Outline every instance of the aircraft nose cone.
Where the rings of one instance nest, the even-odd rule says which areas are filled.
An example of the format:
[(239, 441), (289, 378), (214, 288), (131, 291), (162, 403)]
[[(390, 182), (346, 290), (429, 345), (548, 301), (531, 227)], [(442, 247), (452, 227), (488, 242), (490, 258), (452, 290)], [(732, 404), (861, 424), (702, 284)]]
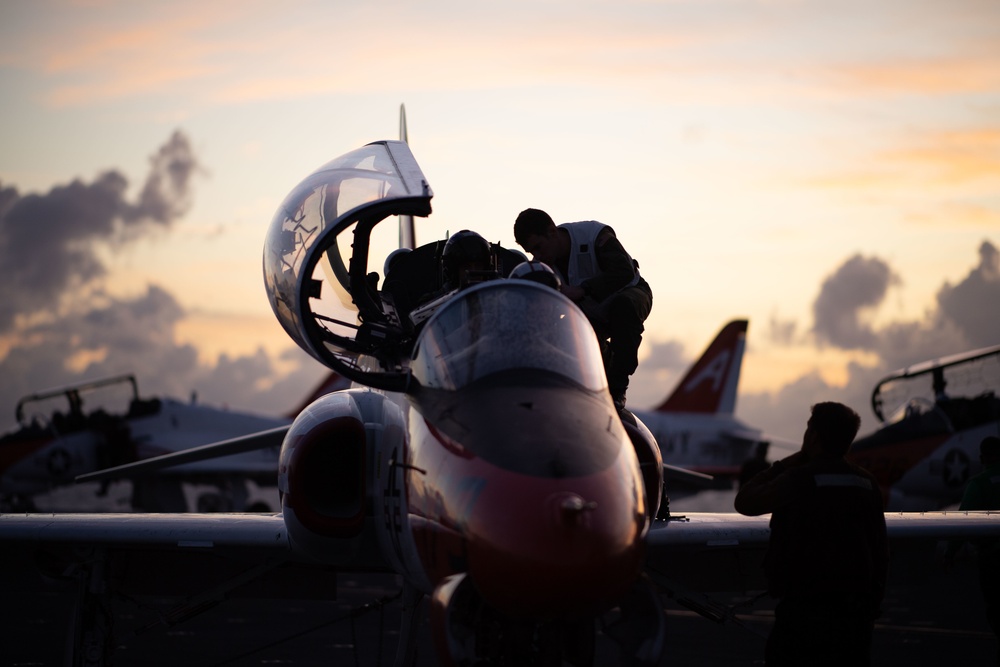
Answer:
[(562, 522), (570, 524), (576, 524), (582, 521), (585, 512), (594, 510), (598, 507), (595, 501), (586, 501), (578, 495), (571, 493), (565, 493), (556, 498), (556, 502), (559, 512), (559, 518)]
[[(632, 500), (635, 496), (605, 479), (579, 484), (572, 490), (552, 490), (552, 481), (525, 480), (515, 497), (496, 500), (491, 518), (480, 516), (469, 544), (469, 573), (479, 591), (488, 603), (504, 612), (528, 617), (560, 617), (591, 613), (611, 605), (631, 586), (638, 574), (643, 554), (641, 514)], [(506, 519), (513, 516), (530, 517), (515, 524)]]

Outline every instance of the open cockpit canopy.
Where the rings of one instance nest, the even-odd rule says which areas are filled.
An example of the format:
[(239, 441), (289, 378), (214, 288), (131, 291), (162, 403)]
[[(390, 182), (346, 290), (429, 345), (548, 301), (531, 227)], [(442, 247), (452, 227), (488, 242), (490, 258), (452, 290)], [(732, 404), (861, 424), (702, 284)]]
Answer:
[(874, 388), (871, 399), (873, 411), (880, 421), (891, 424), (930, 414), (942, 415), (950, 430), (959, 430), (1000, 418), (1000, 346), (993, 346), (920, 363), (896, 371), (883, 378)]
[(279, 207), (267, 232), (263, 260), (264, 281), (272, 308), (285, 331), (310, 355), (346, 377), (377, 388), (401, 390), (405, 382), (406, 335), (395, 312), (379, 297), (377, 272), (388, 251), (398, 246), (395, 225), (383, 225), (379, 233), (391, 247), (371, 252), (377, 242), (373, 232), (380, 223), (391, 216), (408, 215), (425, 217), (430, 214), (432, 192), (407, 145), (396, 140), (372, 143), (322, 165), (296, 186)]

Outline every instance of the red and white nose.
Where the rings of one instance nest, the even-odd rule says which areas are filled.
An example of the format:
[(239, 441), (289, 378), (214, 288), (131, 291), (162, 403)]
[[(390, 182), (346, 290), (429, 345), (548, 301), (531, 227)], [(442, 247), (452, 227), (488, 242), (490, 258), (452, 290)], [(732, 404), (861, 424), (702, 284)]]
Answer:
[(480, 496), (474, 518), (468, 527), (468, 572), (483, 598), (494, 607), (509, 614), (540, 618), (563, 617), (588, 614), (614, 604), (636, 580), (644, 557), (642, 534), (644, 525), (641, 489), (630, 472), (615, 466), (598, 474), (570, 481), (519, 476), (505, 484), (490, 483), (491, 488), (511, 491), (503, 498), (489, 495), (489, 488)]

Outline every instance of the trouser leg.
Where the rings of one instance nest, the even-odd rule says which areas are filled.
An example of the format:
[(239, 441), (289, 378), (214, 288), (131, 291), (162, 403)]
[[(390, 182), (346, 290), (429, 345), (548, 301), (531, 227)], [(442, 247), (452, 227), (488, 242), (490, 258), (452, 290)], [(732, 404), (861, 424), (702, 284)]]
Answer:
[(638, 366), (638, 348), (641, 343), (644, 327), (631, 301), (626, 298), (619, 298), (610, 303), (609, 316), (610, 343), (608, 347), (608, 357), (606, 364), (609, 388), (613, 399), (623, 405), (630, 378)]

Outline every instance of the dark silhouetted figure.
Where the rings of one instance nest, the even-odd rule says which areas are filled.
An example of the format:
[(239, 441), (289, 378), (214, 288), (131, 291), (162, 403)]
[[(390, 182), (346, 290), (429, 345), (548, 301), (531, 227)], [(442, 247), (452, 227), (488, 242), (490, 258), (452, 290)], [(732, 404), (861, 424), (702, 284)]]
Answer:
[[(960, 510), (1000, 510), (1000, 437), (990, 436), (983, 439), (980, 444), (980, 460), (984, 470), (968, 481), (960, 506)], [(986, 608), (987, 621), (1000, 641), (1000, 541), (994, 538), (976, 541), (978, 557), (980, 585)], [(1000, 665), (1000, 645), (998, 645), (997, 664)]]
[(775, 610), (775, 622), (767, 642), (765, 657), (768, 667), (812, 665), (835, 666), (869, 665), (872, 633), (884, 593), (888, 562), (886, 530), (881, 493), (873, 475), (844, 459), (860, 427), (860, 418), (854, 410), (840, 403), (826, 402), (813, 405), (800, 451), (775, 463), (746, 483), (736, 495), (735, 508), (742, 514), (754, 516), (771, 513), (771, 535), (764, 566), (770, 594), (779, 600)]
[(741, 467), (738, 483), (740, 487), (744, 486), (747, 482), (759, 473), (768, 468), (769, 464), (766, 459), (769, 447), (769, 442), (758, 442), (755, 447), (753, 456), (744, 462)]
[[(468, 230), (462, 230), (449, 237), (440, 254), (439, 279), (435, 290), (420, 295), (408, 316), (411, 324), (418, 329), (449, 299), (458, 291), (478, 283), (498, 278), (497, 259), (494, 249), (489, 242), (478, 233)], [(394, 273), (389, 291), (394, 292), (392, 299), (399, 307), (399, 294), (408, 290), (399, 283), (412, 285), (417, 282), (410, 269), (408, 279), (397, 280)], [(411, 253), (399, 255), (399, 262), (405, 263), (413, 256), (422, 256), (426, 258), (424, 246)], [(401, 267), (391, 259), (387, 261), (386, 284), (390, 286), (389, 273)]]
[(529, 208), (519, 213), (514, 225), (515, 241), (536, 260), (544, 263), (556, 270), (562, 281), (560, 291), (579, 305), (590, 321), (601, 342), (610, 393), (619, 412), (623, 411), (630, 377), (638, 365), (637, 353), (652, 304), (652, 290), (639, 273), (638, 265), (622, 246), (611, 227), (601, 222), (589, 221), (565, 223), (557, 226), (547, 212)]
[(442, 252), (442, 276), (445, 287), (449, 289), (462, 289), (476, 283), (497, 278), (496, 259), (490, 244), (478, 233), (468, 230), (460, 230), (449, 238)]

